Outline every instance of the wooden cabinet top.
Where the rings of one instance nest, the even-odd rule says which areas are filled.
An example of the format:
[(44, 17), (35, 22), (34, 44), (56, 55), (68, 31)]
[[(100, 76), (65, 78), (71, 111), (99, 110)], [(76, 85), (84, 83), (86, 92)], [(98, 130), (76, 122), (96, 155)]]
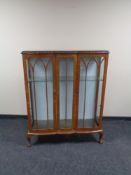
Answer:
[(37, 54), (109, 54), (109, 51), (105, 50), (81, 50), (67, 51), (62, 50), (60, 51), (22, 51), (21, 54), (30, 54), (28, 55)]

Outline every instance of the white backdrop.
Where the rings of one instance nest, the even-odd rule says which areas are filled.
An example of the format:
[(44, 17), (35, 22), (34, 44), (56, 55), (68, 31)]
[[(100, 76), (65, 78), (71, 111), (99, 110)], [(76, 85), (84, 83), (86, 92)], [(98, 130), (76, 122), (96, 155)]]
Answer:
[(105, 49), (110, 51), (110, 56), (108, 74), (104, 115), (109, 116), (131, 116), (131, 0), (73, 0), (7, 0), (0, 0), (0, 114), (26, 114), (26, 103), (24, 89), (24, 85), (22, 61), (20, 52), (24, 50), (97, 50), (101, 50)]

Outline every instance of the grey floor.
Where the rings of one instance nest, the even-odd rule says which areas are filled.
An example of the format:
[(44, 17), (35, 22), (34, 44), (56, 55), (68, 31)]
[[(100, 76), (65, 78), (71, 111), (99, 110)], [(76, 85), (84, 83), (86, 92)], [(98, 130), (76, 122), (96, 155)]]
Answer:
[(27, 123), (26, 119), (18, 118), (20, 119), (0, 119), (0, 175), (53, 175), (74, 175), (131, 175), (131, 120), (110, 120), (108, 119), (104, 120), (104, 129), (105, 133), (104, 144), (97, 144), (98, 135), (57, 136), (49, 136), (41, 137), (37, 140), (34, 136), (33, 141), (34, 145), (30, 148), (26, 147), (26, 131)]

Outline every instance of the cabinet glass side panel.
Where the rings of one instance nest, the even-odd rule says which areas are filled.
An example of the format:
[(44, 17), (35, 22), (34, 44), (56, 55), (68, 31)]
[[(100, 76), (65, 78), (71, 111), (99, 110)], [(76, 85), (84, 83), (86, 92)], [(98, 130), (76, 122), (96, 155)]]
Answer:
[(73, 90), (74, 72), (74, 59), (70, 58), (67, 58), (63, 59), (59, 59), (59, 90), (60, 88), (59, 97), (59, 127), (62, 128), (72, 128), (72, 116), (73, 94)]
[(28, 82), (30, 90), (30, 96), (31, 108), (32, 124), (32, 128), (35, 129), (50, 129), (54, 128), (53, 108), (53, 87), (52, 66), (52, 62), (50, 58), (30, 58), (28, 62)]
[(81, 57), (80, 60), (80, 73), (79, 92), (79, 103), (78, 122), (78, 128), (91, 128), (98, 127), (99, 125), (100, 110), (101, 102), (101, 95), (103, 80), (103, 71), (102, 67), (103, 63), (103, 58), (99, 57), (94, 58), (86, 57)]
[[(101, 104), (102, 100), (101, 102), (102, 98), (101, 100), (102, 95), (102, 91), (103, 81), (99, 81), (98, 89), (97, 100), (97, 106), (95, 116), (96, 122), (99, 123), (100, 112), (101, 108)], [(104, 69), (105, 59), (103, 58), (102, 57), (100, 63), (100, 67), (99, 78), (100, 76), (102, 80), (104, 77)]]

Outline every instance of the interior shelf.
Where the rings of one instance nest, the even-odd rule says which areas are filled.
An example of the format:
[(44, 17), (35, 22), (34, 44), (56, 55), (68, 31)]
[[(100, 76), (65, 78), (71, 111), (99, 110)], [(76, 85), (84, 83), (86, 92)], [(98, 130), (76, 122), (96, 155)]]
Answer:
[[(52, 120), (48, 120), (48, 123), (47, 120), (34, 120), (33, 124), (32, 125), (33, 129), (53, 129), (54, 125), (54, 121)], [(93, 119), (88, 119), (82, 120), (84, 119), (79, 119), (78, 122), (78, 128), (92, 128), (97, 127), (97, 124), (95, 120)], [(64, 120), (66, 119), (61, 119), (59, 124), (60, 124), (59, 128), (61, 129), (68, 128), (72, 128), (72, 120), (70, 119)]]
[[(51, 81), (52, 83), (52, 77), (48, 77), (46, 81), (45, 77), (35, 77), (34, 79), (30, 78), (29, 80), (28, 78), (28, 82), (46, 82), (47, 80), (47, 82)], [(86, 80), (87, 81), (103, 81), (103, 79), (102, 78), (98, 78), (94, 76), (88, 76)], [(65, 77), (67, 76), (60, 76), (59, 80), (62, 81), (74, 81), (73, 77), (71, 76)], [(80, 79), (80, 81), (85, 81), (85, 76), (81, 76)]]
[(52, 120), (48, 120), (48, 123), (47, 120), (34, 120), (32, 124), (33, 129), (50, 129), (54, 128), (54, 121)]

